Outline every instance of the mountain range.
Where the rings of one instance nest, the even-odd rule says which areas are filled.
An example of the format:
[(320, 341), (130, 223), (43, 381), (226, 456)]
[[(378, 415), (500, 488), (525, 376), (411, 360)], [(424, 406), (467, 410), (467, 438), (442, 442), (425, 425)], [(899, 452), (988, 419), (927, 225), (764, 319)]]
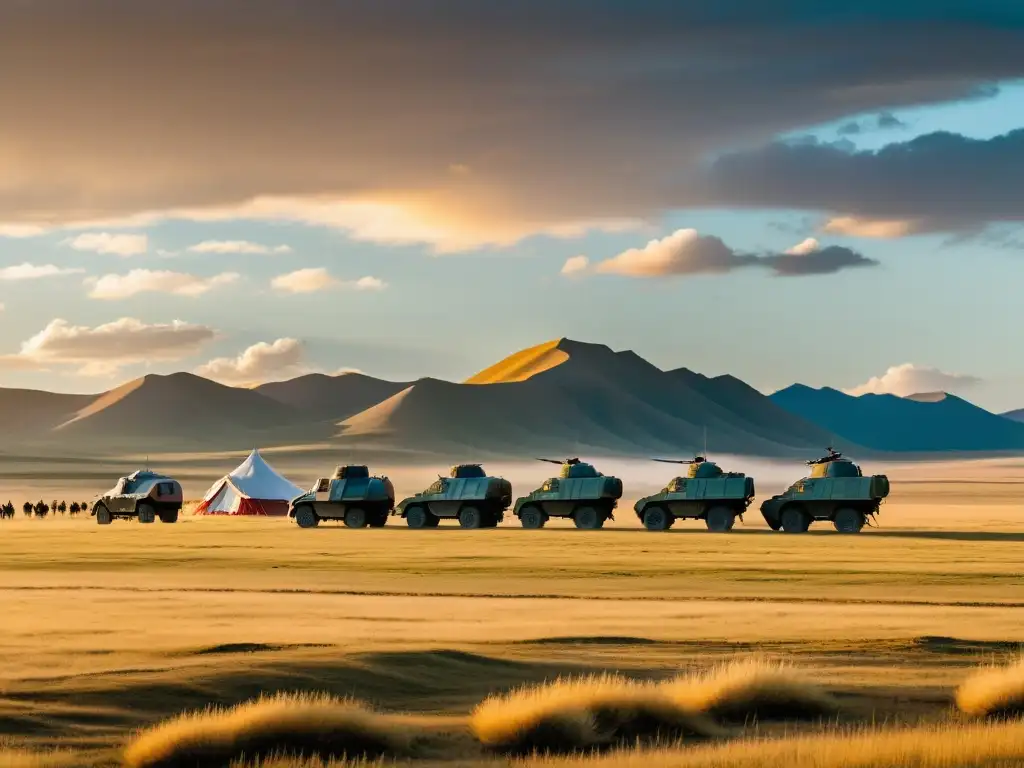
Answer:
[(708, 377), (684, 368), (663, 371), (630, 351), (614, 351), (603, 345), (560, 339), (517, 352), (460, 383), (427, 378), (409, 382), (386, 381), (358, 373), (335, 375), (312, 374), (250, 388), (229, 387), (189, 373), (148, 375), (98, 395), (74, 395), (0, 388), (0, 452), (15, 453), (26, 448), (92, 455), (247, 449), (253, 446), (334, 445), (340, 450), (381, 450), (480, 458), (611, 454), (689, 456), (707, 446), (711, 452), (780, 457), (816, 455), (826, 444), (853, 451), (1024, 451), (1024, 422), (996, 415), (946, 393), (902, 398), (889, 395), (848, 396), (838, 391), (796, 385), (767, 396), (731, 375)]

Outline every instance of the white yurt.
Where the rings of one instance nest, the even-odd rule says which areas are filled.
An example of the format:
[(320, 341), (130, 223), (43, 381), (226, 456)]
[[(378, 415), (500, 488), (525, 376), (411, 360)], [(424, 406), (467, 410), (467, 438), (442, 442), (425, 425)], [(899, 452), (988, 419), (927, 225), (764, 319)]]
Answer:
[(289, 501), (304, 492), (300, 488), (282, 476), (262, 458), (258, 450), (254, 450), (237, 468), (214, 483), (208, 491), (193, 514), (198, 515), (265, 516), (287, 516)]

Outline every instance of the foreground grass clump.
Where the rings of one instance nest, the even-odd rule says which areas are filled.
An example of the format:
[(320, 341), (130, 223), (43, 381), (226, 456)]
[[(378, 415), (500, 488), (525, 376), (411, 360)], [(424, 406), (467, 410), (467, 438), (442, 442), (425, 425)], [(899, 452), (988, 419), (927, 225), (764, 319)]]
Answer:
[(400, 720), (373, 712), (358, 702), (325, 696), (295, 695), (279, 695), (262, 698), (227, 709), (212, 709), (183, 715), (142, 732), (124, 749), (124, 763), (131, 768), (159, 768), (223, 766), (238, 758), (250, 760), (277, 754), (288, 754), (327, 757), (403, 755), (412, 741)]
[(1024, 763), (1024, 722), (1005, 722), (988, 724), (966, 725), (955, 723), (889, 731), (880, 729), (775, 739), (739, 740), (716, 746), (702, 746), (685, 750), (675, 749), (638, 750), (614, 753), (596, 758), (537, 758), (521, 762), (518, 768), (1016, 768)]
[(1024, 656), (1011, 664), (1003, 666), (992, 666), (980, 669), (968, 677), (957, 690), (955, 696), (957, 707), (966, 715), (977, 717), (1010, 717), (1024, 715)]
[(533, 752), (571, 752), (644, 739), (710, 738), (725, 735), (723, 730), (703, 715), (673, 700), (661, 686), (610, 675), (556, 681), (550, 684), (519, 689), (502, 696), (492, 696), (477, 706), (470, 716), (470, 728), (484, 747), (508, 753), (521, 754)]
[(685, 709), (702, 712), (718, 720), (741, 723), (753, 718), (765, 720), (799, 720), (820, 718), (838, 713), (840, 706), (834, 697), (814, 683), (805, 679), (787, 665), (756, 658), (731, 662), (694, 676), (680, 677), (663, 684), (664, 689), (672, 699)]

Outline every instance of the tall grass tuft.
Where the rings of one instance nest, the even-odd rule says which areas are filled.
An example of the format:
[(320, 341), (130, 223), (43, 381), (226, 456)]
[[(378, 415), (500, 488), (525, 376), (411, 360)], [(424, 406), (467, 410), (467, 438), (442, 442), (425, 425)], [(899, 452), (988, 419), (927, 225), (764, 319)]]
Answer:
[(1024, 714), (1024, 656), (1009, 665), (998, 666), (994, 665), (983, 668), (973, 673), (960, 685), (955, 694), (956, 705), (961, 712), (971, 717), (1018, 717)]
[(674, 700), (657, 683), (643, 683), (611, 675), (559, 680), (542, 686), (521, 688), (501, 696), (492, 696), (476, 707), (470, 716), (470, 728), (478, 740), (487, 748), (511, 754), (538, 752), (562, 753), (596, 748), (621, 743), (662, 739), (711, 738), (726, 735), (725, 731), (701, 714)]
[(730, 723), (742, 723), (753, 718), (764, 720), (798, 720), (815, 719), (836, 714), (840, 709), (838, 701), (830, 694), (814, 683), (804, 678), (788, 665), (756, 658), (725, 663), (697, 675), (680, 677), (662, 684), (666, 693), (683, 708), (704, 713), (716, 719)]
[(399, 719), (376, 713), (357, 702), (323, 695), (286, 695), (262, 698), (227, 709), (212, 709), (183, 715), (143, 731), (125, 748), (123, 758), (127, 768), (219, 768), (237, 759), (252, 760), (283, 754), (327, 757), (371, 757), (405, 754), (412, 739)]

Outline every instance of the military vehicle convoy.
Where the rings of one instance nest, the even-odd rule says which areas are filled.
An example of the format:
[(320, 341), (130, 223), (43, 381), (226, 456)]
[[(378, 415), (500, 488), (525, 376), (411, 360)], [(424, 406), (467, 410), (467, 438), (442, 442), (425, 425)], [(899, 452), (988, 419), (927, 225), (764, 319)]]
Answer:
[(289, 505), (289, 517), (294, 519), (300, 528), (309, 528), (317, 526), (321, 520), (341, 520), (348, 528), (383, 527), (394, 508), (395, 496), (392, 482), (385, 476), (371, 476), (368, 467), (364, 465), (347, 465), (338, 467), (332, 478), (319, 478), (310, 490), (292, 500)]
[(639, 499), (634, 506), (635, 513), (648, 531), (667, 531), (677, 519), (703, 519), (709, 531), (726, 532), (732, 530), (737, 517), (742, 517), (755, 495), (754, 480), (743, 473), (725, 472), (715, 463), (697, 455), (693, 460), (654, 459), (658, 462), (688, 465), (687, 476), (673, 478), (659, 493)]
[(830, 520), (838, 532), (845, 533), (859, 533), (871, 516), (877, 513), (882, 502), (889, 495), (889, 481), (886, 475), (863, 476), (860, 466), (830, 448), (826, 456), (806, 462), (811, 468), (810, 475), (799, 480), (782, 493), (763, 502), (761, 506), (762, 515), (771, 528), (789, 533), (802, 533), (807, 531), (813, 521)]
[(173, 523), (177, 522), (183, 499), (182, 487), (175, 479), (148, 470), (138, 470), (130, 475), (120, 478), (114, 487), (100, 496), (92, 503), (91, 513), (100, 525), (108, 525), (115, 519), (135, 519), (144, 524), (153, 523), (158, 517), (162, 523)]
[(502, 477), (489, 476), (480, 464), (460, 464), (451, 467), (448, 477), (439, 476), (437, 481), (423, 491), (401, 501), (392, 513), (404, 517), (409, 528), (436, 528), (441, 519), (457, 519), (463, 529), (495, 528), (504, 518), (504, 513), (512, 503), (511, 483)]
[(547, 479), (541, 487), (516, 501), (514, 511), (524, 529), (541, 529), (551, 517), (571, 518), (577, 528), (590, 530), (602, 528), (607, 519), (613, 519), (613, 512), (623, 493), (623, 484), (619, 478), (600, 474), (592, 464), (581, 462), (579, 458), (570, 458), (563, 461), (548, 459), (537, 459), (541, 461), (561, 465), (560, 476)]

